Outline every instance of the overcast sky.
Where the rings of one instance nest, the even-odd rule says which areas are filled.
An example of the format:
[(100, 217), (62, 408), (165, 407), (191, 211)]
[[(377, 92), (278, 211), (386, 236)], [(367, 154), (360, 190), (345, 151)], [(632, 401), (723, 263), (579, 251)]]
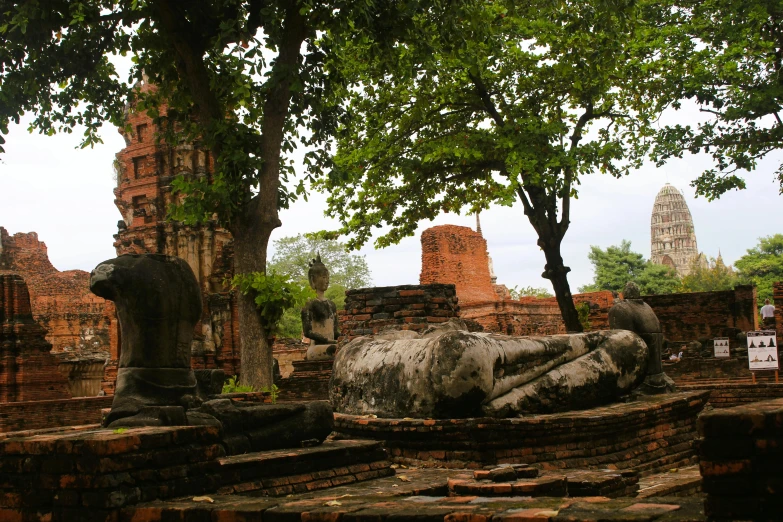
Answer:
[[(746, 176), (748, 190), (729, 193), (713, 203), (695, 196), (689, 182), (711, 165), (709, 157), (688, 157), (658, 168), (651, 164), (620, 180), (599, 174), (583, 177), (578, 199), (572, 203), (572, 223), (563, 243), (563, 258), (572, 269), (569, 279), (573, 289), (592, 281), (593, 273), (587, 255), (591, 244), (606, 248), (628, 238), (633, 248), (648, 258), (650, 254), (650, 218), (655, 195), (667, 181), (683, 191), (693, 217), (699, 250), (714, 258), (720, 250), (726, 263), (732, 263), (757, 243), (759, 237), (783, 232), (783, 196), (779, 196), (773, 173), (783, 156), (779, 154), (764, 161), (758, 170)], [(5, 147), (7, 152), (0, 157), (0, 224), (11, 233), (35, 231), (48, 247), (51, 261), (59, 270), (80, 269), (89, 271), (100, 262), (115, 255), (112, 243), (120, 215), (114, 204), (112, 160), (125, 143), (115, 129), (107, 125), (102, 134), (105, 143), (92, 149), (75, 149), (80, 140), (78, 132), (47, 137), (26, 132), (26, 122), (10, 128)], [(536, 245), (536, 235), (519, 206), (510, 208), (494, 207), (481, 215), (482, 228), (499, 282), (508, 286), (552, 287), (540, 276), (545, 262), (543, 254)], [(421, 259), (419, 235), (382, 250), (365, 247), (360, 253), (366, 255), (376, 286), (418, 283)], [(324, 218), (325, 198), (315, 193), (308, 202), (299, 202), (281, 214), (283, 226), (274, 232), (273, 239), (326, 228), (330, 225)], [(435, 224), (475, 225), (475, 217), (446, 214), (431, 222), (422, 223), (418, 232)], [(689, 114), (677, 113), (671, 119), (683, 121)]]

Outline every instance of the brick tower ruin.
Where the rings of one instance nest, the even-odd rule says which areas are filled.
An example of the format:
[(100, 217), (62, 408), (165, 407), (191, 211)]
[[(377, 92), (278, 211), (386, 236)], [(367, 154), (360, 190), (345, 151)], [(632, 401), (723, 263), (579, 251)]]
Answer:
[(434, 226), (424, 231), (421, 236), (422, 254), (422, 268), (420, 276), (420, 284), (424, 285), (433, 283), (454, 284), (459, 298), (460, 305), (499, 301), (500, 299), (494, 288), (490, 271), (487, 244), (480, 231), (474, 231), (467, 227), (451, 225)]
[(656, 264), (669, 266), (675, 269), (681, 277), (689, 274), (692, 262), (699, 256), (692, 217), (684, 197), (675, 187), (667, 183), (656, 196), (651, 217), (651, 261)]
[[(232, 274), (232, 237), (227, 230), (219, 226), (214, 220), (202, 225), (191, 226), (165, 219), (172, 205), (176, 202), (171, 185), (172, 179), (181, 176), (212, 179), (214, 164), (209, 151), (196, 143), (181, 143), (175, 146), (167, 145), (159, 136), (155, 123), (143, 112), (136, 112), (130, 109), (127, 116), (130, 132), (120, 129), (127, 146), (116, 155), (115, 170), (117, 178), (115, 201), (123, 219), (119, 221), (114, 245), (118, 255), (130, 253), (156, 253), (180, 257), (190, 265), (202, 289), (204, 311), (201, 321), (197, 324), (192, 349), (192, 364), (194, 368), (220, 368), (230, 375), (238, 373), (239, 357), (238, 324), (235, 301), (223, 282)], [(146, 83), (139, 88), (145, 90), (155, 88)]]

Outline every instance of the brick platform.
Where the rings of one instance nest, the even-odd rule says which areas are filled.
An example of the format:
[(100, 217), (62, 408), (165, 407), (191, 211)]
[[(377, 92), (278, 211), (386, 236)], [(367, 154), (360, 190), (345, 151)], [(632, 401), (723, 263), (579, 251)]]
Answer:
[(774, 399), (783, 398), (783, 383), (777, 384), (773, 382), (759, 382), (755, 384), (748, 382), (734, 382), (726, 380), (703, 383), (694, 382), (686, 384), (678, 384), (678, 388), (682, 391), (705, 390), (710, 392), (708, 403), (715, 408), (726, 408)]
[(603, 468), (638, 471), (643, 475), (665, 468), (695, 464), (696, 418), (706, 404), (708, 392), (694, 391), (645, 398), (640, 401), (574, 412), (505, 419), (385, 419), (335, 414), (335, 433), (337, 437), (383, 440), (394, 462), (417, 466), (463, 468), (476, 468), (499, 463), (520, 463), (535, 464), (542, 469)]
[(262, 498), (239, 495), (212, 496), (208, 501), (195, 501), (191, 498), (148, 503), (123, 509), (114, 520), (125, 522), (160, 521), (213, 522), (375, 522), (384, 521), (411, 522), (553, 522), (586, 521), (645, 522), (705, 522), (701, 498), (668, 497), (649, 499), (621, 498), (615, 499), (599, 496), (574, 498), (517, 496), (485, 497), (470, 495), (447, 496), (445, 470), (400, 470), (397, 476), (286, 497)]
[(120, 508), (157, 499), (218, 493), (254, 492), (261, 495), (284, 495), (315, 490), (395, 474), (378, 442), (346, 441), (328, 442), (316, 447), (262, 452), (226, 457), (217, 428), (202, 426), (188, 427), (156, 427), (121, 430), (72, 430), (24, 436), (11, 436), (0, 440), (0, 520), (115, 520)]
[(700, 469), (703, 480), (703, 490), (707, 495), (705, 501), (705, 514), (717, 519), (746, 520), (780, 520), (783, 515), (783, 440), (783, 398), (738, 407), (707, 412), (699, 420), (699, 431), (703, 438), (700, 445)]
[(278, 400), (329, 400), (329, 383), (332, 372), (333, 360), (303, 361), (293, 361), (293, 372), (286, 378), (281, 379), (279, 383)]

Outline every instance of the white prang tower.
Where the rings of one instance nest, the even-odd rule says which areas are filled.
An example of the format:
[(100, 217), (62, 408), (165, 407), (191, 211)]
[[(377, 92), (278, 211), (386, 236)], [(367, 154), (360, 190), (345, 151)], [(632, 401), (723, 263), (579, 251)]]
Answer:
[(656, 264), (672, 266), (681, 277), (689, 274), (692, 263), (699, 255), (692, 217), (684, 197), (675, 187), (667, 183), (656, 196), (651, 217), (651, 261)]

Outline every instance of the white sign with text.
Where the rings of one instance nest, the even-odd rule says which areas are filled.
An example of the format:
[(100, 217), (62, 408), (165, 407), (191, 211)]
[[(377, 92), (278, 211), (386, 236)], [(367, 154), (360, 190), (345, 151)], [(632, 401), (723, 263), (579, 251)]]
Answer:
[(749, 366), (749, 370), (778, 370), (779, 366), (776, 333), (773, 329), (761, 331), (747, 332), (747, 339)]

